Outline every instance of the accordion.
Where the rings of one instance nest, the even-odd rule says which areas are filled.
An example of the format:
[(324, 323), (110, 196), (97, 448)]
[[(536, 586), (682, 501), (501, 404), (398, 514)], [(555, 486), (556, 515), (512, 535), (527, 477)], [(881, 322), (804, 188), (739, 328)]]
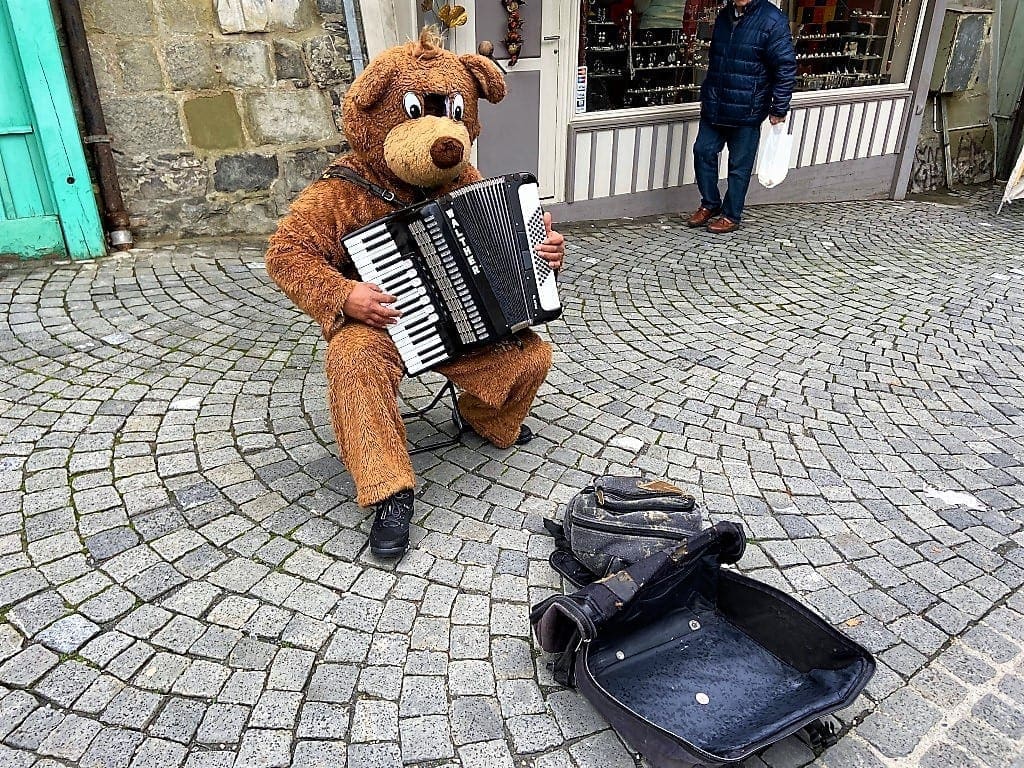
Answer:
[(534, 249), (546, 236), (536, 179), (530, 174), (520, 173), (478, 181), (433, 200), (407, 207), (351, 233), (341, 240), (362, 280), (377, 284), (384, 292), (397, 297), (393, 307), (403, 313), (396, 323), (387, 327), (409, 375), (419, 374), (476, 348), (508, 338), (523, 328), (551, 321), (562, 313), (553, 272)]

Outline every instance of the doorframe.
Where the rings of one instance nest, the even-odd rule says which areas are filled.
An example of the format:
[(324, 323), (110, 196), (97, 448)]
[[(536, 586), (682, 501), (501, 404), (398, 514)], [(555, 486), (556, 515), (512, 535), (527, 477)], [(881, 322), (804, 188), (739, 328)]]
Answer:
[(50, 4), (45, 0), (0, 0), (6, 4), (9, 13), (15, 45), (20, 60), (29, 103), (33, 114), (33, 127), (38, 137), (50, 193), (61, 224), (67, 255), (73, 259), (97, 258), (106, 254), (105, 239), (69, 88)]

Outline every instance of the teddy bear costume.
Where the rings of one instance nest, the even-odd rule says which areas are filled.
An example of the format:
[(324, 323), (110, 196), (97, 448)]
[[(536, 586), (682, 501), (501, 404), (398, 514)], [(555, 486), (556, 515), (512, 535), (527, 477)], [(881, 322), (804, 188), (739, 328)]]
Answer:
[[(339, 240), (353, 231), (396, 210), (369, 188), (344, 177), (352, 172), (371, 184), (395, 194), (401, 204), (436, 196), (482, 178), (467, 160), (471, 144), (480, 133), (477, 105), (479, 96), (497, 104), (506, 93), (502, 72), (487, 58), (470, 54), (458, 56), (439, 47), (437, 37), (425, 30), (419, 41), (391, 48), (374, 59), (348, 90), (343, 105), (344, 130), (352, 150), (331, 163), (323, 177), (301, 193), (271, 239), (265, 262), (270, 276), (300, 309), (318, 322), (328, 343), (325, 359), (329, 406), (340, 456), (353, 476), (360, 506), (379, 505), (370, 546), (377, 555), (392, 556), (404, 552), (408, 542), (408, 523), (390, 539), (379, 531), (388, 503), (400, 502), (410, 518), (415, 479), (397, 400), (398, 387), (404, 372), (398, 352), (386, 331), (345, 317), (343, 308), (359, 278)], [(551, 347), (531, 331), (523, 331), (513, 343), (501, 343), (441, 366), (438, 370), (460, 388), (459, 413), (473, 430), (498, 447), (508, 447), (529, 433), (522, 424), (551, 364)]]

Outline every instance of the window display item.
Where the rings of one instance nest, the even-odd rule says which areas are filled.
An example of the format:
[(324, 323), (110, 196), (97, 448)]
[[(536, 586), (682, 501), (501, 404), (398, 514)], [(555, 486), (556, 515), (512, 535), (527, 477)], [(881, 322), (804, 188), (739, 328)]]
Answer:
[[(707, 66), (708, 44), (715, 19), (723, 4), (720, 0), (581, 0), (580, 63), (599, 75), (589, 83), (588, 111), (681, 104), (698, 101)], [(920, 0), (783, 0), (781, 8), (789, 16), (798, 65), (796, 91), (821, 90), (883, 85), (904, 80), (916, 32), (914, 23)]]

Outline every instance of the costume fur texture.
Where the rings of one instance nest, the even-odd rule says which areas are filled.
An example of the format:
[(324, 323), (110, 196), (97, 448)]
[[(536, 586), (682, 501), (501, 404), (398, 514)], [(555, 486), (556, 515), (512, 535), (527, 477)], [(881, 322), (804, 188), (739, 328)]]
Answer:
[[(271, 238), (266, 258), (267, 272), (287, 296), (319, 324), (328, 343), (325, 358), (329, 406), (339, 452), (355, 481), (358, 503), (366, 507), (413, 486), (415, 481), (396, 395), (404, 371), (397, 351), (387, 332), (344, 317), (343, 307), (359, 277), (339, 240), (354, 230), (393, 212), (394, 208), (362, 188), (342, 179), (326, 178), (315, 182), (299, 195)], [(389, 49), (374, 59), (348, 90), (343, 106), (344, 130), (352, 150), (333, 162), (394, 193), (404, 203), (440, 195), (482, 178), (468, 160), (471, 144), (480, 134), (477, 105), (481, 97), (495, 104), (505, 96), (504, 78), (492, 61), (477, 55), (458, 56), (439, 47), (437, 37), (425, 31), (419, 41)], [(512, 445), (551, 363), (550, 346), (528, 330), (518, 336), (522, 344), (498, 344), (439, 368), (460, 389), (459, 410), (474, 430), (500, 448)]]

